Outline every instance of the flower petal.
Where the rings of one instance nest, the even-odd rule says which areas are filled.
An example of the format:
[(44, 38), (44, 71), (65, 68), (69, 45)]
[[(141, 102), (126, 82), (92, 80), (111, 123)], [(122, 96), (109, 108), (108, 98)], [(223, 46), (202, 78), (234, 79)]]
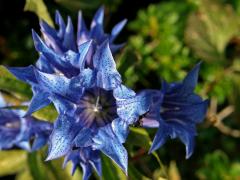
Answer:
[(40, 56), (36, 63), (36, 67), (42, 71), (43, 72), (50, 73), (54, 73), (54, 69), (53, 66), (52, 66), (44, 55), (40, 55)]
[(71, 18), (69, 16), (68, 19), (67, 25), (65, 31), (63, 42), (64, 47), (65, 47), (70, 50), (76, 51), (77, 50), (76, 45), (76, 43), (74, 35), (74, 30)]
[(121, 77), (116, 68), (116, 65), (112, 55), (109, 46), (109, 44), (106, 40), (97, 50), (93, 58), (93, 64), (97, 71), (97, 86), (107, 90), (112, 90), (121, 84)]
[(39, 83), (43, 89), (51, 93), (54, 93), (63, 96), (72, 101), (75, 102), (78, 100), (79, 100), (80, 96), (81, 96), (79, 92), (80, 92), (81, 88), (72, 88), (71, 85), (71, 80), (62, 75), (57, 75), (45, 73), (41, 72), (42, 71), (35, 70), (36, 77)]
[(119, 118), (116, 119), (111, 122), (112, 129), (114, 133), (117, 137), (120, 142), (120, 143), (124, 143), (125, 142), (129, 132), (129, 127), (127, 122)]
[(81, 70), (80, 71), (80, 72), (84, 69), (85, 65), (85, 60), (86, 62), (87, 55), (91, 46), (92, 46), (92, 40), (90, 40), (88, 41), (83, 43), (78, 47), (79, 57), (74, 59), (72, 58), (70, 61), (73, 66)]
[(58, 37), (63, 38), (63, 37), (65, 33), (66, 26), (64, 21), (61, 15), (58, 10), (56, 10), (55, 15), (55, 23), (59, 26)]
[(92, 141), (91, 139), (93, 135), (93, 133), (91, 129), (87, 128), (84, 128), (80, 130), (74, 141), (77, 148), (78, 147), (85, 147), (91, 145)]
[(104, 6), (102, 6), (97, 10), (96, 14), (95, 14), (93, 19), (91, 23), (91, 30), (93, 28), (98, 24), (103, 25), (104, 15)]
[(88, 29), (86, 27), (85, 20), (84, 22), (83, 16), (81, 11), (79, 11), (78, 14), (78, 22), (77, 37), (77, 44), (78, 46), (90, 39), (89, 36)]
[(20, 80), (32, 85), (35, 84), (37, 84), (37, 81), (35, 76), (34, 69), (35, 69), (34, 66), (31, 65), (27, 67), (6, 67), (10, 72)]
[(35, 93), (34, 94), (34, 95), (31, 100), (31, 102), (25, 115), (23, 116), (27, 116), (30, 115), (34, 112), (50, 104), (52, 102), (47, 98), (49, 97), (49, 93), (48, 93), (44, 91), (40, 92), (39, 91)]
[(127, 19), (125, 19), (123, 20), (114, 26), (111, 33), (110, 42), (113, 42), (118, 35), (122, 30), (126, 24), (127, 23)]
[(127, 175), (128, 157), (128, 155), (126, 150), (114, 133), (111, 127), (109, 126), (105, 126), (101, 128), (100, 128), (97, 134), (93, 139), (94, 143), (92, 147), (101, 151), (113, 160)]
[(50, 141), (49, 150), (48, 156), (46, 160), (48, 160), (55, 159), (64, 155), (68, 153), (71, 149), (73, 145), (73, 141), (77, 134), (79, 129), (80, 129), (80, 125), (76, 123), (74, 118), (69, 116), (65, 114), (60, 114), (54, 125), (54, 128), (52, 133), (50, 137)]
[(130, 124), (132, 124), (137, 121), (140, 116), (144, 114), (149, 110), (151, 101), (149, 95), (144, 92), (141, 92), (135, 96), (127, 99), (121, 100), (117, 100), (117, 112), (119, 116)]

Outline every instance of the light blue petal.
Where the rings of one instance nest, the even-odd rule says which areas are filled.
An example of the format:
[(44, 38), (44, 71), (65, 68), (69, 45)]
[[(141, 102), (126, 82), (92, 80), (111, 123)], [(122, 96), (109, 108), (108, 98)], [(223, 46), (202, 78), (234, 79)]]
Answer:
[(117, 137), (120, 143), (124, 143), (125, 142), (129, 132), (129, 126), (127, 122), (119, 118), (116, 119), (111, 122), (112, 129), (114, 133)]
[(62, 75), (58, 75), (45, 73), (35, 70), (36, 77), (39, 83), (44, 90), (48, 91), (48, 92), (57, 94), (63, 96), (72, 101), (75, 102), (79, 99), (81, 95), (80, 92), (81, 89), (73, 89), (71, 86), (71, 79), (69, 79)]
[(79, 74), (80, 75), (72, 79), (71, 84), (72, 82), (72, 87), (78, 88), (82, 87), (83, 88), (91, 88), (95, 86), (96, 75), (94, 71), (89, 68), (85, 69)]
[(46, 160), (56, 159), (57, 158), (67, 154), (71, 149), (73, 145), (73, 141), (77, 134), (79, 129), (81, 128), (79, 124), (76, 123), (74, 118), (69, 116), (65, 114), (61, 114), (55, 122), (53, 131), (50, 137), (50, 141), (49, 150), (48, 156)]
[(125, 19), (123, 20), (114, 26), (111, 33), (110, 42), (112, 43), (118, 35), (122, 30), (125, 25), (126, 25), (127, 21), (127, 19)]
[(112, 126), (105, 126), (101, 128), (100, 128), (97, 134), (93, 139), (94, 143), (92, 147), (101, 151), (114, 161), (127, 175), (128, 157), (128, 155), (126, 150), (114, 133), (111, 127)]
[(91, 24), (91, 29), (95, 27), (97, 24), (102, 25), (103, 25), (104, 15), (104, 6), (102, 6), (97, 10), (96, 14), (95, 14)]
[(112, 55), (109, 46), (109, 44), (106, 40), (97, 50), (93, 58), (93, 64), (97, 71), (97, 86), (104, 89), (108, 90), (112, 90), (117, 87), (121, 84), (121, 77), (116, 68), (116, 65)]
[(130, 124), (132, 124), (138, 120), (140, 116), (144, 114), (149, 110), (151, 101), (150, 97), (146, 93), (142, 92), (131, 98), (123, 99), (124, 100), (117, 99), (117, 112), (119, 116)]
[(118, 87), (114, 89), (113, 94), (117, 101), (118, 100), (123, 100), (135, 97), (136, 93), (132, 90), (123, 85), (122, 85), (118, 86)]

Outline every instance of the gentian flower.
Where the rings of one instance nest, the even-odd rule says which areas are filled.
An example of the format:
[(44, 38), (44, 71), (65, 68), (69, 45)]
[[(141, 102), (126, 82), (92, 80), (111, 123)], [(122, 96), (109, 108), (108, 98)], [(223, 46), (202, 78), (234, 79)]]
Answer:
[(102, 6), (96, 13), (91, 23), (90, 30), (87, 28), (84, 20), (81, 11), (79, 11), (78, 16), (77, 35), (75, 40), (75, 35), (73, 26), (72, 21), (70, 17), (68, 17), (66, 25), (64, 21), (58, 10), (56, 11), (55, 18), (55, 23), (58, 25), (59, 29), (57, 30), (53, 28), (44, 21), (42, 20), (40, 23), (42, 33), (45, 41), (48, 46), (54, 50), (54, 52), (62, 54), (70, 50), (75, 52), (79, 52), (77, 47), (86, 42), (92, 39), (96, 45), (101, 45), (104, 41), (109, 40), (110, 48), (112, 52), (115, 52), (121, 48), (123, 44), (118, 45), (112, 44), (127, 22), (126, 18), (114, 26), (110, 34), (104, 33), (104, 7)]
[(72, 170), (72, 174), (74, 174), (75, 171), (78, 166), (81, 166), (83, 170), (83, 180), (88, 180), (92, 173), (93, 168), (101, 178), (102, 172), (101, 163), (100, 152), (96, 150), (92, 150), (92, 149), (87, 147), (85, 148), (81, 148), (77, 150), (74, 150), (65, 156), (64, 162), (63, 166), (65, 167), (68, 162), (71, 161), (73, 164)]
[(93, 69), (80, 67), (81, 70), (79, 76), (69, 79), (62, 75), (45, 73), (35, 69), (36, 79), (43, 89), (47, 89), (50, 95), (49, 98), (54, 104), (59, 113), (59, 117), (54, 124), (54, 128), (50, 138), (50, 145), (47, 160), (54, 159), (68, 154), (74, 149), (79, 149), (87, 147), (92, 148), (92, 150), (98, 150), (104, 153), (114, 161), (127, 173), (127, 152), (122, 143), (124, 143), (128, 134), (128, 126), (138, 120), (139, 116), (146, 113), (149, 103), (149, 99), (143, 94), (136, 95), (133, 91), (122, 85), (121, 76), (117, 71), (115, 62), (112, 56), (108, 42), (106, 40), (97, 50), (93, 57)]
[(194, 147), (194, 136), (196, 136), (196, 124), (202, 122), (206, 114), (208, 104), (208, 100), (202, 100), (201, 97), (194, 93), (194, 91), (197, 81), (200, 64), (197, 64), (193, 69), (185, 78), (182, 82), (178, 83), (169, 83), (163, 82), (161, 91), (155, 90), (149, 90), (145, 91), (152, 95), (152, 100), (151, 105), (149, 110), (143, 117), (140, 121), (143, 126), (153, 128), (159, 128), (154, 138), (153, 143), (150, 149), (150, 152), (154, 151), (161, 147), (166, 141), (169, 138), (173, 139), (178, 137), (185, 144), (186, 148), (186, 158), (188, 158), (192, 155)]
[(50, 134), (52, 130), (52, 124), (48, 122), (36, 119), (36, 118), (30, 116), (24, 117), (22, 116), (26, 113), (22, 110), (6, 109), (11, 107), (5, 103), (5, 102), (3, 98), (1, 97), (0, 120), (0, 149), (10, 149), (14, 147), (15, 146), (24, 149), (28, 151), (33, 151), (37, 150), (46, 144), (48, 140)]
[(26, 115), (29, 115), (38, 110), (50, 104), (49, 93), (40, 87), (35, 76), (34, 69), (38, 69), (43, 72), (54, 74), (63, 74), (66, 78), (71, 78), (79, 75), (80, 71), (80, 67), (88, 67), (93, 68), (92, 65), (93, 56), (96, 50), (104, 41), (108, 40), (110, 44), (111, 50), (114, 52), (124, 45), (114, 45), (113, 42), (126, 23), (126, 19), (117, 24), (112, 30), (111, 34), (105, 34), (103, 30), (103, 25), (104, 9), (102, 6), (95, 15), (92, 22), (90, 31), (88, 31), (83, 20), (81, 10), (79, 13), (77, 37), (76, 41), (75, 38), (72, 22), (69, 16), (67, 26), (57, 10), (55, 20), (57, 25), (59, 26), (59, 30), (56, 30), (43, 21), (40, 22), (41, 29), (45, 42), (33, 31), (33, 38), (36, 50), (41, 54), (35, 66), (21, 67), (8, 67), (9, 71), (15, 75), (19, 79), (31, 85), (34, 95)]

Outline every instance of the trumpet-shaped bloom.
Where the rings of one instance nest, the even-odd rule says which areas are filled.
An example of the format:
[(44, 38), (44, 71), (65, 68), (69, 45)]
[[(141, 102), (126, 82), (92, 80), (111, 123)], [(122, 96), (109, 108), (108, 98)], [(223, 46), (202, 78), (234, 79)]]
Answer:
[(30, 116), (26, 117), (22, 117), (25, 113), (24, 111), (20, 110), (7, 109), (2, 107), (6, 105), (1, 104), (4, 105), (1, 107), (0, 112), (0, 149), (9, 149), (14, 147), (15, 146), (22, 148), (28, 151), (34, 151), (40, 148), (46, 144), (48, 140), (50, 134), (52, 130), (52, 124), (48, 122), (39, 120)]
[(194, 93), (194, 91), (197, 81), (200, 64), (198, 64), (185, 78), (182, 82), (178, 83), (169, 83), (163, 82), (161, 91), (153, 90), (147, 90), (152, 96), (152, 100), (149, 112), (145, 114), (143, 118), (141, 119), (141, 123), (146, 127), (158, 127), (158, 130), (153, 141), (150, 151), (151, 152), (161, 147), (166, 141), (169, 137), (173, 139), (178, 137), (185, 144), (186, 148), (186, 158), (190, 157), (193, 152), (194, 146), (194, 137), (196, 134), (196, 124), (202, 122), (205, 116), (207, 109), (208, 104), (208, 100), (202, 100), (201, 97)]

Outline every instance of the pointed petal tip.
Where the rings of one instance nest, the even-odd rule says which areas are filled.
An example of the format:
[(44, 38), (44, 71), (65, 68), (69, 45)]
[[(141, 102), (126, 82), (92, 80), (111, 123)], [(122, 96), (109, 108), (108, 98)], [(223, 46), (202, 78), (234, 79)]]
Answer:
[(188, 159), (192, 156), (193, 152), (187, 152), (187, 151), (186, 149), (186, 154), (185, 158)]

